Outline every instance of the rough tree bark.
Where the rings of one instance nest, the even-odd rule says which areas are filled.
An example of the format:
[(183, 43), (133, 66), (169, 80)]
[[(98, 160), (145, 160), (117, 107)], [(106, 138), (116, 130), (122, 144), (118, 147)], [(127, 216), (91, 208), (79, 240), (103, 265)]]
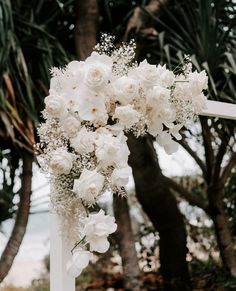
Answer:
[(76, 12), (75, 38), (75, 45), (77, 57), (81, 60), (85, 60), (91, 53), (93, 49), (97, 42), (97, 37), (99, 18), (99, 14), (97, 2), (96, 0), (76, 0), (76, 9), (75, 14)]
[(124, 276), (124, 282), (125, 290), (130, 291), (138, 291), (143, 290), (141, 286), (140, 273), (138, 259), (135, 247), (135, 241), (132, 229), (131, 220), (129, 212), (129, 206), (126, 198), (121, 198), (114, 194), (113, 201), (114, 213), (118, 227), (116, 234), (117, 240), (119, 247), (120, 254), (122, 259), (122, 263)]
[(213, 221), (218, 245), (220, 252), (222, 262), (226, 272), (231, 276), (236, 277), (236, 259), (233, 240), (232, 236), (226, 216), (223, 205), (223, 195), (224, 190), (223, 187), (217, 187), (217, 184), (208, 189), (209, 208), (208, 212), (210, 216)]
[[(234, 241), (224, 209), (223, 203), (224, 193), (224, 186), (228, 179), (232, 170), (236, 165), (236, 153), (228, 151), (230, 136), (222, 131), (222, 136), (220, 136), (221, 143), (216, 150), (211, 144), (214, 138), (207, 122), (207, 117), (200, 117), (203, 139), (203, 144), (205, 151), (205, 164), (199, 157), (196, 152), (194, 152), (184, 139), (180, 143), (200, 167), (202, 171), (206, 186), (206, 194), (207, 198), (206, 201), (192, 193), (181, 185), (167, 177), (166, 181), (172, 189), (178, 193), (191, 204), (202, 208), (209, 216), (213, 221), (215, 233), (223, 266), (227, 274), (236, 277), (236, 257), (234, 247)], [(222, 167), (222, 161), (224, 160), (224, 156), (229, 153), (231, 155), (227, 164), (223, 169)]]
[(30, 154), (23, 156), (23, 169), (21, 181), (20, 200), (16, 216), (15, 223), (11, 235), (3, 252), (0, 259), (0, 282), (2, 282), (7, 275), (19, 250), (21, 244), (24, 237), (28, 221), (30, 206), (30, 201), (32, 181), (32, 170), (33, 158)]
[(160, 235), (160, 255), (161, 271), (164, 278), (165, 286), (165, 290), (178, 291), (191, 290), (188, 269), (186, 259), (187, 250), (186, 243), (186, 233), (183, 218), (177, 206), (177, 203), (169, 188), (167, 186), (158, 163), (156, 152), (153, 146), (152, 140), (148, 137), (136, 139), (134, 136), (130, 135), (128, 139), (128, 145), (131, 152), (129, 162), (132, 167), (137, 197), (142, 206)]

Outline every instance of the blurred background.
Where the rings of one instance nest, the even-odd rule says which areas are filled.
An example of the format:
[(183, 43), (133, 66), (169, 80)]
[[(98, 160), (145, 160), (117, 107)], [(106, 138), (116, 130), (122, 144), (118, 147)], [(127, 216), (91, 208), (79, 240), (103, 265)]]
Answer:
[[(49, 69), (54, 66), (63, 66), (69, 61), (75, 59), (84, 60), (91, 52), (103, 32), (114, 34), (116, 45), (134, 38), (137, 45), (137, 61), (146, 59), (153, 64), (164, 64), (173, 71), (183, 60), (185, 54), (190, 55), (195, 70), (206, 70), (209, 77), (209, 89), (206, 93), (209, 99), (223, 102), (236, 103), (236, 1), (232, 0), (141, 0), (137, 1), (117, 0), (31, 0), (0, 0), (0, 190), (0, 291), (49, 291), (49, 191), (48, 179), (41, 172), (36, 158), (38, 138), (36, 130), (42, 119), (43, 100), (48, 93), (50, 77)], [(199, 117), (187, 128), (182, 129), (182, 138), (178, 152), (169, 157), (149, 136), (135, 140), (130, 134), (128, 142), (131, 153), (129, 162), (134, 173), (127, 188), (128, 200), (112, 198), (111, 193), (107, 193), (100, 202), (100, 206), (114, 214), (119, 227), (117, 232), (111, 239), (112, 246), (108, 253), (98, 257), (77, 280), (77, 290), (132, 290), (136, 291), (147, 290), (236, 290), (236, 210), (236, 182), (235, 121), (204, 117)]]

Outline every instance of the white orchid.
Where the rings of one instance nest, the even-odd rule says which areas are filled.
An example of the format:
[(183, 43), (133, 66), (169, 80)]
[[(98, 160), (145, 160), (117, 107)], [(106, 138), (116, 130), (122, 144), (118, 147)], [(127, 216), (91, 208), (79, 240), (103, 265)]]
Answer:
[(80, 118), (86, 121), (89, 121), (95, 124), (105, 125), (107, 122), (108, 117), (105, 104), (105, 97), (102, 95), (88, 89), (83, 88), (80, 92), (78, 103), (78, 110)]

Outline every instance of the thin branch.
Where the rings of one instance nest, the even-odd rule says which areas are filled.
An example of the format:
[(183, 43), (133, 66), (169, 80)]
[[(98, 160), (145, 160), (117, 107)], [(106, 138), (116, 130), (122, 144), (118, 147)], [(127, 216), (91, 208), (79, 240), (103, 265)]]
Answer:
[(229, 160), (229, 161), (226, 167), (222, 170), (222, 174), (221, 175), (220, 180), (223, 186), (225, 184), (227, 180), (230, 175), (232, 170), (236, 165), (236, 153), (234, 153)]
[(210, 131), (209, 127), (207, 123), (207, 118), (205, 117), (200, 117), (200, 123), (201, 123), (203, 139), (205, 152), (206, 165), (207, 173), (207, 182), (209, 183), (211, 179), (212, 169), (215, 158), (213, 149), (211, 141), (212, 141), (212, 135)]
[(164, 178), (169, 186), (173, 190), (178, 193), (192, 205), (200, 208), (207, 212), (208, 210), (208, 204), (200, 197), (194, 194), (184, 187), (172, 179), (168, 177), (164, 176)]
[(221, 168), (221, 166), (224, 156), (225, 155), (227, 150), (228, 144), (230, 138), (228, 135), (222, 138), (221, 139), (221, 144), (220, 144), (218, 152), (216, 156), (214, 165), (213, 174), (213, 181), (217, 181), (219, 179)]
[(196, 152), (190, 147), (186, 141), (187, 140), (181, 139), (183, 140), (178, 141), (180, 145), (184, 148), (195, 161), (198, 165), (202, 171), (204, 176), (205, 177), (206, 177), (207, 171), (206, 172), (206, 167), (204, 163), (199, 157), (197, 153), (198, 152)]

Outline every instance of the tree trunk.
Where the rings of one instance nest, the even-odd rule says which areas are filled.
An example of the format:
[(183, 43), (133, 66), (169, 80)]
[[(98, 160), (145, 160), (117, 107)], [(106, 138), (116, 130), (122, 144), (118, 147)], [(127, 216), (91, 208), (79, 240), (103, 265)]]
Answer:
[[(121, 197), (116, 198), (115, 196), (114, 201), (114, 208), (116, 219), (118, 226), (118, 230), (119, 236), (118, 241), (120, 248), (124, 272), (126, 290), (134, 290), (140, 291), (140, 283), (139, 279), (140, 271), (138, 267), (138, 261), (134, 243), (134, 239), (132, 231), (127, 201), (123, 200), (123, 201), (117, 200)], [(97, 0), (76, 0), (76, 19), (75, 38), (75, 42), (76, 52), (79, 60), (85, 60), (91, 53), (93, 49), (97, 42), (98, 23), (99, 17), (99, 13), (98, 9)]]
[(135, 137), (130, 135), (128, 139), (129, 148), (131, 152), (129, 162), (132, 168), (135, 182), (135, 186), (138, 199), (160, 236), (160, 256), (161, 270), (164, 280), (166, 290), (177, 291), (191, 290), (190, 286), (188, 269), (186, 259), (187, 250), (186, 243), (186, 233), (183, 218), (177, 206), (177, 202), (165, 182), (160, 168), (158, 162), (152, 140), (148, 137), (136, 139)]
[(77, 57), (81, 60), (85, 60), (91, 53), (93, 49), (97, 42), (98, 23), (99, 17), (99, 13), (98, 9), (97, 0), (76, 0), (76, 14), (75, 37), (75, 45)]
[(30, 201), (32, 181), (32, 171), (33, 157), (28, 155), (23, 157), (23, 171), (21, 181), (20, 200), (16, 216), (15, 223), (11, 235), (5, 248), (0, 259), (0, 282), (2, 282), (7, 275), (9, 271), (18, 252), (25, 234), (28, 221), (30, 205)]
[(126, 291), (141, 291), (140, 271), (138, 261), (137, 253), (135, 247), (135, 241), (132, 229), (128, 203), (126, 198), (122, 198), (114, 195), (113, 199), (114, 213), (118, 227), (116, 234), (117, 238), (117, 242), (119, 246), (119, 249), (122, 260), (123, 271), (124, 281), (124, 286)]
[(222, 262), (226, 272), (231, 276), (236, 277), (236, 256), (234, 248), (234, 244), (232, 236), (226, 216), (224, 211), (223, 204), (222, 199), (223, 201), (223, 188), (218, 189), (209, 187), (208, 193), (209, 201), (209, 213), (213, 221), (218, 245)]

